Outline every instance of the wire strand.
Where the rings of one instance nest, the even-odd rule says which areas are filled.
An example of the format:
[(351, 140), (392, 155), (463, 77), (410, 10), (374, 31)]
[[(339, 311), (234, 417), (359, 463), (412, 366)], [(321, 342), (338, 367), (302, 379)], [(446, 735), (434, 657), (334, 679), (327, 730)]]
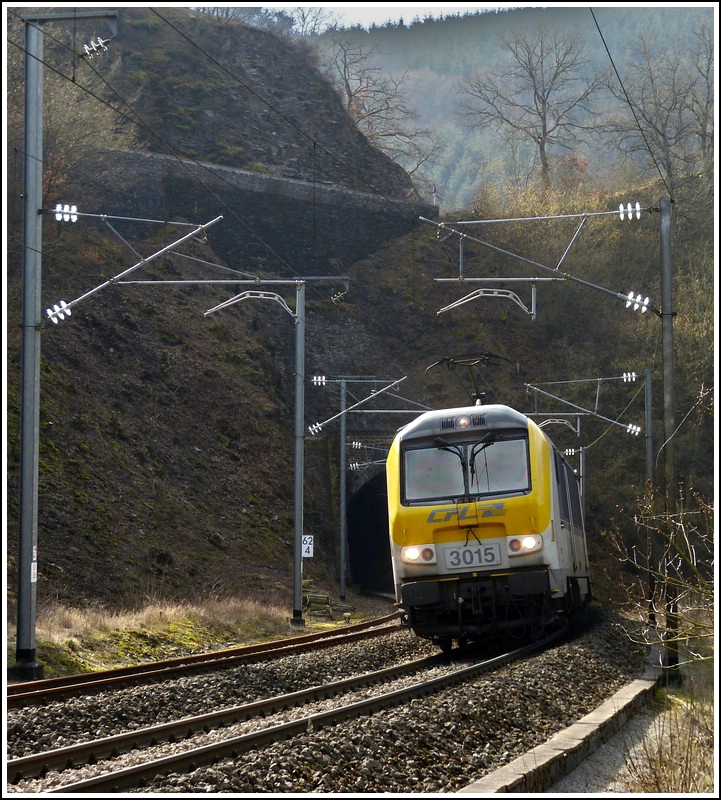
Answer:
[(649, 154), (656, 168), (670, 198), (671, 194), (664, 176), (653, 153), (644, 131), (639, 121), (634, 107), (631, 101), (611, 55), (600, 27), (592, 8), (589, 9), (610, 62), (637, 126), (645, 144)]

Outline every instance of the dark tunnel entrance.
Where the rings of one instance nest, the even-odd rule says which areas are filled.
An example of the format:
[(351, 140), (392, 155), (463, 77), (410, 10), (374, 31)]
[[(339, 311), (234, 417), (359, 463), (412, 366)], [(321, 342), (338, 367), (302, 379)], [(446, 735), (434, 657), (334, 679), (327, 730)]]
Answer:
[(349, 569), (352, 582), (363, 591), (390, 594), (394, 593), (392, 569), (390, 552), (387, 501), (386, 474), (384, 469), (360, 488), (349, 503), (347, 511), (347, 526)]

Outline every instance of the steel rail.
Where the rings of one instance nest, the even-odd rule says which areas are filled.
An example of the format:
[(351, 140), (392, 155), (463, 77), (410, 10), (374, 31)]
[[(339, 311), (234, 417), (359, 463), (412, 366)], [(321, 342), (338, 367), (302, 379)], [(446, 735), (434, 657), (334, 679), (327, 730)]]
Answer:
[(246, 752), (314, 730), (393, 707), (416, 698), (431, 695), (458, 683), (540, 651), (559, 639), (566, 632), (564, 628), (548, 637), (505, 654), (417, 684), (296, 720), (191, 750), (51, 789), (50, 793), (116, 792), (136, 788), (146, 788), (155, 777), (190, 770), (216, 763), (224, 758), (236, 757)]
[(199, 732), (227, 726), (250, 719), (332, 697), (345, 692), (352, 691), (429, 667), (444, 661), (444, 656), (437, 654), (390, 667), (258, 701), (127, 732), (103, 738), (13, 759), (7, 761), (7, 780), (14, 785), (22, 780), (42, 776), (51, 770), (63, 771), (87, 763), (92, 763), (143, 747), (186, 739)]
[(350, 640), (385, 634), (396, 629), (389, 624), (399, 617), (398, 611), (383, 617), (330, 631), (326, 631), (251, 645), (101, 671), (38, 681), (7, 685), (6, 708), (18, 708), (45, 703), (84, 694), (171, 678), (175, 675), (196, 674), (203, 671), (222, 669), (253, 659), (274, 658), (293, 652), (336, 644), (340, 640)]

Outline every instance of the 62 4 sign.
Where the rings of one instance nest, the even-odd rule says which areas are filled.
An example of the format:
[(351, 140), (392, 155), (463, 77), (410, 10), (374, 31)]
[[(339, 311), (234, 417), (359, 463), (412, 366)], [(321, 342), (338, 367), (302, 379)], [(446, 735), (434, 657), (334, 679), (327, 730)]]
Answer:
[(314, 537), (313, 535), (302, 535), (302, 556), (305, 558), (313, 558)]

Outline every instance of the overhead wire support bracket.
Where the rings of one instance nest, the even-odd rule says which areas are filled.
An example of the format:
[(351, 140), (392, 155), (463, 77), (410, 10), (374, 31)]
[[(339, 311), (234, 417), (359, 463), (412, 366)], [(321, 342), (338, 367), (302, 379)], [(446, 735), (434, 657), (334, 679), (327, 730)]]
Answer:
[[(61, 310), (70, 315), (69, 309), (99, 291), (113, 284), (120, 283), (121, 279), (143, 266), (151, 262), (201, 233), (214, 224), (223, 219), (222, 215), (206, 223), (196, 226), (194, 230), (151, 255), (147, 257), (141, 257), (137, 263), (70, 302), (60, 301)], [(58, 318), (64, 318), (58, 311), (57, 305), (52, 309), (47, 309), (48, 318), (57, 324)]]
[(464, 297), (440, 309), (437, 313), (438, 315), (466, 303), (479, 297), (505, 297), (512, 300), (525, 312), (530, 315), (533, 321), (536, 317), (536, 288), (534, 284), (532, 288), (532, 307), (530, 311), (522, 301), (517, 294), (509, 290), (503, 289), (477, 289)]
[[(563, 215), (559, 218), (582, 217), (582, 221), (568, 245), (557, 266), (554, 268), (512, 252), (475, 237), (470, 236), (443, 222), (439, 222), (420, 216), (420, 220), (437, 226), (437, 236), (440, 240), (443, 233), (447, 231), (449, 235), (454, 234), (460, 237), (462, 241), (468, 239), (496, 252), (522, 262), (559, 275), (564, 280), (568, 280), (600, 291), (625, 301), (628, 309), (632, 304), (635, 310), (641, 309), (643, 313), (649, 309), (659, 316), (662, 316), (661, 311), (649, 304), (649, 297), (643, 299), (640, 294), (634, 298), (633, 293), (625, 294), (608, 289), (565, 272), (559, 273), (559, 269), (561, 264), (577, 239), (588, 217), (593, 216), (610, 216), (620, 212), (603, 212)], [(518, 221), (509, 219), (507, 220), (477, 220), (453, 223), (455, 225)], [(458, 281), (462, 282), (470, 279), (463, 277), (462, 256)], [(636, 217), (640, 218), (641, 207), (637, 204)], [(627, 216), (631, 217), (630, 203)], [(531, 219), (555, 219), (555, 217)], [(623, 210), (620, 216), (623, 220)]]
[(631, 424), (625, 424), (617, 420), (611, 419), (600, 414), (595, 411), (591, 411), (562, 398), (540, 389), (536, 386), (531, 384), (525, 384), (527, 390), (532, 390), (555, 400), (585, 414), (592, 416), (617, 426), (621, 427), (629, 433), (637, 436), (641, 432), (641, 427)]
[(637, 376), (636, 372), (624, 372), (621, 376), (600, 377), (592, 378), (557, 381), (551, 381), (535, 384), (531, 387), (535, 389), (539, 386), (582, 384), (596, 384), (595, 410), (598, 410), (600, 402), (600, 393), (602, 382), (619, 381), (626, 383), (635, 383)]
[(325, 425), (347, 413), (351, 412), (359, 406), (377, 396), (389, 390), (397, 388), (402, 381), (406, 380), (407, 376), (393, 382), (381, 389), (372, 391), (370, 395), (335, 415), (320, 423), (316, 423), (308, 427), (309, 432), (314, 435), (320, 432)]
[(531, 309), (529, 310), (518, 295), (509, 290), (499, 289), (486, 290), (480, 289), (440, 309), (437, 314), (443, 313), (478, 297), (506, 297), (512, 300), (517, 304), (531, 317), (531, 321), (535, 321), (537, 313), (537, 282), (562, 281), (564, 277), (535, 277), (531, 278), (519, 277), (508, 277), (494, 278), (474, 277), (468, 278), (460, 276), (457, 278), (435, 278), (433, 282), (476, 283), (500, 283), (518, 282), (531, 283)]
[(232, 305), (246, 299), (268, 299), (278, 302), (292, 317), (296, 316), (283, 297), (276, 293), (270, 292), (247, 290), (227, 300), (204, 312), (204, 317), (212, 313)]
[[(112, 215), (102, 213), (98, 214), (86, 212), (81, 212), (74, 208), (73, 215), (78, 218), (85, 217), (93, 219), (98, 219), (107, 223), (108, 220), (153, 224), (160, 224), (165, 226), (180, 227), (191, 227), (196, 228), (199, 224), (184, 221), (170, 220), (162, 220), (150, 218), (143, 218)], [(60, 221), (57, 214), (62, 213), (63, 209), (62, 205), (56, 205), (52, 212), (48, 212), (56, 215), (56, 219)]]
[[(391, 392), (388, 397), (393, 397), (404, 402), (407, 402), (411, 404), (416, 406), (424, 411), (432, 410), (430, 406), (425, 405), (418, 402), (402, 396)], [(409, 409), (403, 409), (403, 411), (413, 411), (415, 410)], [(401, 411), (401, 409), (398, 410)]]
[(557, 265), (555, 269), (557, 271), (559, 270), (561, 265), (570, 251), (572, 247), (575, 243), (580, 234), (582, 229), (588, 221), (588, 217), (585, 215), (568, 245)]
[(568, 427), (580, 438), (580, 414), (576, 414), (577, 424), (575, 428), (568, 419), (557, 417), (550, 417), (538, 423), (538, 427), (542, 428), (551, 424), (562, 424)]

